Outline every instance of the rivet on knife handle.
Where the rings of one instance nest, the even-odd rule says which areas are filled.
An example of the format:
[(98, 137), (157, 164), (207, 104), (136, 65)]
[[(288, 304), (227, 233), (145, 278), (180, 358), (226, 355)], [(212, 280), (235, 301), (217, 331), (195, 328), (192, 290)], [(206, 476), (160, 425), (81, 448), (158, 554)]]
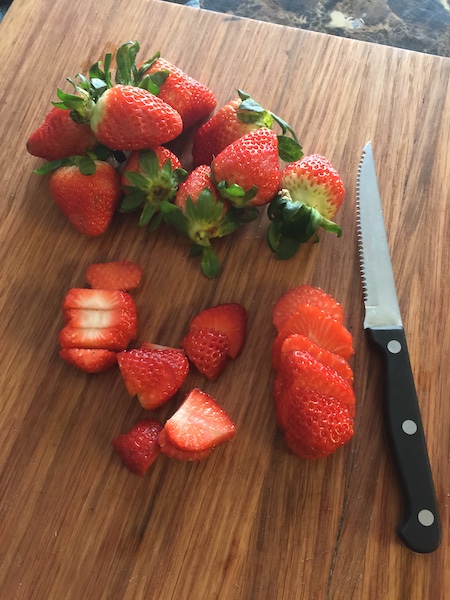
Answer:
[(416, 552), (423, 553), (433, 552), (441, 542), (441, 528), (438, 508), (418, 401), (398, 302), (386, 233), (371, 143), (364, 148), (358, 172), (357, 193), (357, 218), (361, 271), (363, 283), (365, 311), (364, 327), (370, 340), (375, 344), (382, 354), (385, 376), (385, 420), (387, 436), (404, 501), (404, 514), (397, 530), (399, 537), (407, 547)]

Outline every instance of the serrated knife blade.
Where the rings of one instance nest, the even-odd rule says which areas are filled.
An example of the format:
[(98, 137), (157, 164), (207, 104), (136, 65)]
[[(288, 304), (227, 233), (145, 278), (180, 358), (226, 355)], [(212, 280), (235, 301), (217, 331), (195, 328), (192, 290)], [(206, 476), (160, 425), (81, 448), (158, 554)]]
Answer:
[(388, 441), (404, 502), (404, 512), (397, 528), (398, 536), (408, 548), (419, 553), (430, 553), (439, 546), (441, 539), (441, 527), (435, 491), (419, 407), (397, 295), (378, 184), (372, 145), (369, 141), (363, 149), (357, 177), (357, 219), (358, 241), (365, 311), (364, 327), (370, 341), (381, 354), (385, 379), (384, 392), (385, 426)]

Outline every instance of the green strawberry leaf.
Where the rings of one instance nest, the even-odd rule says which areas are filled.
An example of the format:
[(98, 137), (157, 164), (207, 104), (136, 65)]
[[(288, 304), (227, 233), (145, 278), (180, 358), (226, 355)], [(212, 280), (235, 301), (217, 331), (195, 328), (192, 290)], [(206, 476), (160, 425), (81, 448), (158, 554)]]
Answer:
[(198, 196), (196, 205), (197, 221), (201, 223), (215, 225), (220, 218), (223, 210), (223, 204), (221, 200), (217, 201), (210, 189), (206, 188), (202, 190)]
[(227, 200), (234, 206), (240, 208), (245, 207), (252, 198), (256, 195), (258, 190), (257, 186), (252, 186), (252, 188), (246, 191), (239, 185), (234, 183), (229, 185), (226, 181), (221, 181), (216, 186), (219, 193), (221, 197)]
[(162, 216), (160, 212), (157, 212), (151, 219), (148, 223), (148, 231), (151, 232), (155, 231), (160, 225), (162, 221)]
[(93, 158), (87, 155), (79, 158), (81, 159), (75, 162), (78, 168), (82, 174), (88, 176), (94, 174), (96, 171), (96, 165)]
[(218, 258), (215, 252), (211, 246), (209, 245), (203, 247), (201, 259), (201, 269), (204, 275), (209, 278), (213, 278), (219, 273), (220, 269), (220, 263)]
[(124, 171), (123, 175), (128, 182), (133, 186), (142, 191), (146, 191), (148, 187), (148, 182), (147, 178), (143, 175), (139, 173), (132, 171)]
[(140, 217), (139, 222), (139, 226), (143, 227), (147, 225), (151, 220), (155, 214), (156, 212), (156, 208), (153, 204), (146, 203)]
[(201, 255), (205, 246), (196, 243), (192, 243), (190, 250), (189, 255), (190, 258), (194, 258)]
[(130, 41), (119, 47), (116, 53), (116, 59), (117, 67), (115, 79), (116, 84), (131, 85), (135, 84), (135, 79), (134, 75), (135, 71), (135, 61), (140, 48), (139, 41), (132, 42)]
[(143, 62), (137, 71), (137, 76), (135, 84), (141, 87), (146, 87), (141, 85), (141, 84), (146, 73), (160, 57), (161, 54), (159, 50), (154, 56), (147, 60)]
[(119, 211), (123, 213), (131, 212), (136, 210), (144, 204), (146, 200), (146, 196), (145, 193), (131, 186), (123, 186), (123, 189), (127, 192), (120, 206)]
[(272, 221), (269, 225), (267, 231), (267, 241), (270, 248), (279, 260), (287, 260), (294, 257), (298, 250), (301, 244), (299, 240), (283, 236), (276, 222)]
[(159, 205), (160, 211), (164, 220), (168, 225), (172, 227), (185, 236), (189, 237), (189, 220), (180, 208), (176, 206), (170, 202), (166, 201), (162, 201)]
[(160, 168), (158, 159), (156, 153), (152, 150), (143, 150), (139, 152), (139, 156), (138, 161), (144, 178), (156, 179), (158, 176)]
[(65, 159), (58, 159), (44, 163), (38, 168), (34, 170), (34, 173), (41, 175), (45, 175), (51, 173), (59, 168), (68, 164), (68, 160), (64, 158)]
[(278, 137), (278, 152), (280, 159), (287, 163), (294, 162), (301, 159), (303, 155), (302, 147), (300, 145), (295, 139), (283, 135)]

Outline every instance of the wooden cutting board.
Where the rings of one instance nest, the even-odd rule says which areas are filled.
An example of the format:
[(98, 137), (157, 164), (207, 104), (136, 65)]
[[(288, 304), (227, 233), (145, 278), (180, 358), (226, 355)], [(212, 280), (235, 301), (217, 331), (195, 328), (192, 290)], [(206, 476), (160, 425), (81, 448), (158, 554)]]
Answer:
[[(450, 228), (450, 60), (149, 0), (70, 0), (15, 0), (0, 26), (1, 186), (0, 254), (1, 396), (0, 421), (0, 598), (7, 600), (188, 600), (350, 600), (442, 600), (449, 587), (449, 389), (450, 327), (449, 310)], [(282, 263), (273, 257), (265, 244), (266, 215), (216, 246), (224, 268), (217, 280), (206, 280), (187, 256), (188, 244), (164, 230), (154, 236), (137, 227), (135, 216), (117, 216), (109, 232), (97, 239), (85, 239), (71, 228), (49, 198), (47, 180), (32, 173), (40, 161), (26, 154), (25, 141), (47, 113), (58, 86), (69, 89), (65, 76), (74, 76), (127, 40), (140, 40), (143, 59), (157, 51), (215, 90), (220, 107), (241, 88), (289, 122), (298, 133), (306, 153), (324, 153), (342, 174), (348, 193), (338, 218), (344, 237), (324, 235), (319, 245), (305, 246), (296, 258)], [(244, 352), (214, 384), (192, 373), (178, 397), (157, 415), (166, 419), (191, 387), (199, 386), (216, 397), (238, 425), (234, 442), (217, 448), (207, 461), (186, 464), (161, 457), (143, 479), (132, 475), (122, 465), (111, 447), (112, 437), (129, 428), (146, 413), (127, 394), (117, 370), (94, 376), (75, 371), (58, 357), (57, 335), (62, 325), (60, 302), (69, 288), (84, 285), (84, 273), (89, 263), (117, 259), (138, 260), (146, 275), (135, 295), (140, 317), (139, 340), (178, 345), (190, 318), (203, 308), (223, 301), (241, 302), (249, 311), (249, 334)], [(362, 326), (363, 308), (357, 257), (355, 214), (355, 178), (361, 150), (368, 139), (373, 141), (394, 267), (443, 524), (442, 546), (430, 555), (415, 555), (400, 544), (394, 532), (401, 515), (401, 501), (383, 435), (379, 361), (367, 346)], [(284, 291), (305, 281), (320, 286), (345, 305), (346, 325), (353, 334), (356, 353), (352, 362), (358, 406), (355, 435), (351, 443), (326, 460), (305, 462), (288, 453), (276, 424), (271, 394), (270, 346), (275, 336), (270, 317), (273, 304)], [(184, 141), (183, 162), (189, 168), (189, 134)]]

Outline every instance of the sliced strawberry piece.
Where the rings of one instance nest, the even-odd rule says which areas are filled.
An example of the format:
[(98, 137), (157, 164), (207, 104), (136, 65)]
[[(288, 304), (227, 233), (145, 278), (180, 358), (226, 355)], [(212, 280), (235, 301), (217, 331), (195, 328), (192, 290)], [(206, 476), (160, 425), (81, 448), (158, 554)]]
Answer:
[(158, 441), (162, 453), (171, 458), (175, 458), (179, 460), (196, 461), (201, 460), (206, 458), (210, 455), (212, 450), (211, 448), (201, 451), (184, 451), (178, 448), (170, 442), (168, 436), (167, 432), (164, 428), (160, 433), (158, 437)]
[(106, 290), (83, 288), (71, 288), (65, 296), (62, 306), (63, 314), (66, 309), (77, 308), (101, 310), (105, 310), (124, 309), (135, 304), (131, 295), (126, 292), (117, 290)]
[(204, 376), (211, 380), (216, 380), (222, 373), (228, 361), (229, 347), (229, 342), (228, 337), (217, 331), (204, 329), (193, 329), (186, 334), (181, 343), (189, 359)]
[(116, 261), (92, 264), (87, 270), (86, 275), (86, 281), (92, 288), (108, 290), (120, 290), (125, 291), (137, 288), (141, 280), (143, 272), (140, 266), (136, 263), (126, 260), (121, 261)]
[(117, 354), (112, 351), (104, 349), (67, 348), (62, 348), (60, 351), (60, 356), (68, 363), (85, 372), (92, 373), (97, 373), (105, 371), (113, 366), (117, 363)]
[(62, 348), (105, 349), (115, 351), (122, 351), (128, 346), (134, 337), (130, 332), (123, 328), (115, 327), (107, 327), (85, 328), (72, 327), (69, 322), (59, 333), (58, 340), (61, 347)]
[(183, 451), (196, 452), (208, 450), (234, 437), (236, 428), (229, 416), (212, 397), (199, 389), (195, 388), (188, 394), (180, 407), (166, 423), (164, 429), (171, 444)]
[(346, 407), (321, 393), (304, 387), (293, 390), (289, 389), (285, 390), (286, 403), (285, 408), (285, 440), (287, 445), (292, 452), (302, 458), (312, 460), (328, 456), (350, 440), (354, 433), (354, 423)]
[(247, 320), (247, 312), (244, 307), (236, 303), (225, 303), (203, 310), (190, 322), (189, 331), (197, 329), (213, 331), (219, 332), (228, 338), (229, 343), (228, 356), (233, 359), (237, 357), (242, 350), (245, 341)]
[(289, 386), (291, 390), (307, 388), (316, 391), (345, 406), (349, 411), (350, 416), (354, 418), (355, 412), (355, 397), (352, 385), (344, 379), (332, 368), (320, 362), (311, 356), (308, 352), (298, 351), (293, 351), (281, 356), (280, 370), (284, 375), (284, 384)]
[(114, 327), (128, 332), (135, 337), (137, 330), (137, 314), (135, 309), (130, 310), (126, 309), (100, 310), (90, 309), (68, 309), (64, 315), (67, 320), (67, 324), (74, 328), (92, 329), (99, 328)]
[(274, 306), (272, 312), (272, 317), (273, 323), (279, 332), (282, 329), (291, 315), (300, 303), (306, 303), (315, 305), (340, 323), (344, 323), (344, 316), (343, 307), (331, 296), (318, 287), (303, 284), (289, 290), (281, 296)]
[(293, 334), (284, 340), (281, 347), (281, 356), (290, 354), (293, 351), (307, 352), (316, 360), (323, 364), (328, 366), (334, 370), (351, 385), (353, 384), (353, 371), (348, 362), (343, 358), (337, 354), (328, 351), (320, 347), (305, 336), (298, 334)]
[(184, 353), (176, 352), (140, 349), (135, 349), (119, 353), (118, 358), (118, 363), (126, 388), (131, 396), (137, 395), (140, 403), (146, 409), (153, 409), (163, 404), (174, 396), (186, 379), (189, 368), (189, 363)]
[(112, 442), (114, 448), (127, 468), (134, 473), (141, 476), (144, 475), (160, 453), (160, 447), (158, 441), (158, 436), (164, 426), (155, 419), (143, 419), (136, 424), (126, 433), (118, 435)]
[(179, 379), (184, 381), (187, 375), (186, 370), (186, 366), (188, 364), (185, 352), (182, 348), (176, 348), (147, 342), (143, 342), (139, 349), (149, 351), (155, 356), (159, 356), (168, 361)]
[(300, 304), (297, 308), (291, 315), (286, 323), (275, 339), (272, 352), (272, 364), (274, 369), (278, 369), (281, 346), (284, 340), (289, 336), (293, 334), (301, 334), (310, 339), (319, 346), (331, 352), (335, 353), (348, 360), (354, 353), (352, 337), (349, 331), (340, 323), (327, 314), (315, 305), (307, 304)]

